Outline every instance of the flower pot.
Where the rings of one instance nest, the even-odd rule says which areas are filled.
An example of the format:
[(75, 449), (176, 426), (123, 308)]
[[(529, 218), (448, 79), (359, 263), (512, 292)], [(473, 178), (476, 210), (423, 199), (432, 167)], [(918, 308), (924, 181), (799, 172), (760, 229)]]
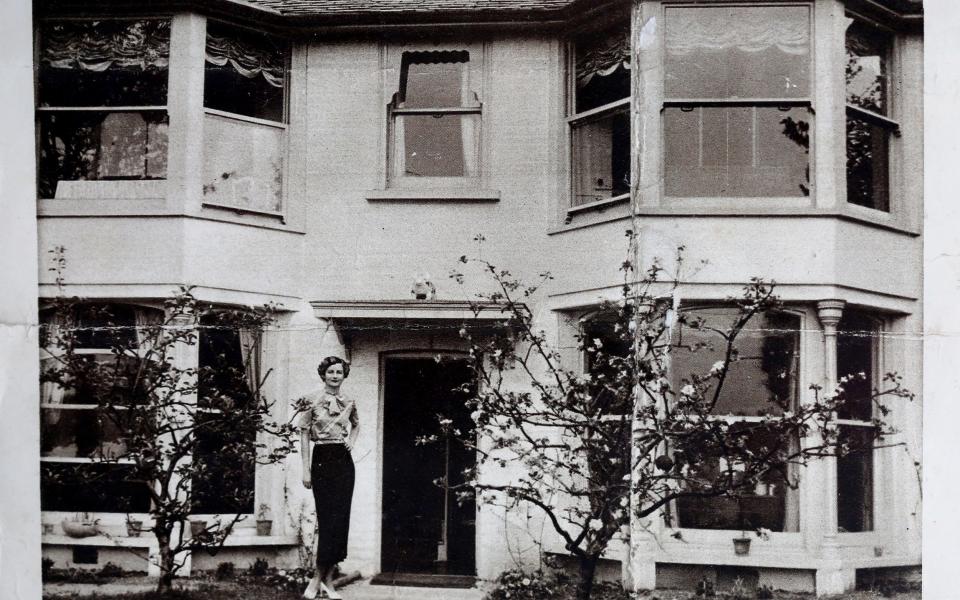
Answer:
[(749, 552), (751, 543), (751, 539), (746, 537), (740, 538), (734, 538), (733, 540), (734, 550), (736, 555), (747, 555)]
[(256, 532), (258, 536), (268, 536), (271, 534), (272, 526), (272, 520), (257, 520), (256, 525)]
[(195, 521), (190, 521), (190, 527), (192, 536), (196, 537), (202, 534), (206, 528), (206, 521), (197, 520)]
[(139, 537), (142, 530), (143, 522), (139, 520), (129, 520), (126, 525), (128, 537)]
[(75, 538), (82, 538), (94, 536), (98, 534), (97, 525), (95, 522), (85, 522), (65, 520), (61, 522), (61, 527), (67, 536)]

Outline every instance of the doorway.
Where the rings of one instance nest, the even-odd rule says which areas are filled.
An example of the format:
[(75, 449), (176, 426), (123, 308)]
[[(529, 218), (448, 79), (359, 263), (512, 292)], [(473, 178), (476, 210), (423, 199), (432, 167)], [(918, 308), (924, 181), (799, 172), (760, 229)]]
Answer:
[[(446, 359), (440, 362), (431, 357), (385, 357), (384, 359), (384, 420), (381, 572), (404, 574), (475, 576), (476, 502), (472, 499), (462, 504), (458, 502), (456, 486), (464, 481), (463, 470), (476, 465), (475, 453), (465, 448), (455, 436), (444, 434), (438, 419), (440, 415), (452, 421), (452, 427), (468, 433), (474, 429), (466, 402), (470, 394), (458, 389), (473, 380), (467, 361), (460, 359)], [(417, 440), (426, 436), (437, 436), (435, 442), (418, 445)]]

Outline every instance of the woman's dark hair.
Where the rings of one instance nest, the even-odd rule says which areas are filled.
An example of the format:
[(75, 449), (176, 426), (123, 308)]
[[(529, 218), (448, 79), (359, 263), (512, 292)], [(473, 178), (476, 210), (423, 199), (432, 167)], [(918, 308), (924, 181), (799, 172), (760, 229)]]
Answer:
[(325, 380), (325, 374), (328, 369), (335, 364), (343, 364), (344, 378), (349, 377), (350, 367), (348, 362), (340, 357), (332, 356), (327, 356), (319, 363), (317, 370), (321, 378)]

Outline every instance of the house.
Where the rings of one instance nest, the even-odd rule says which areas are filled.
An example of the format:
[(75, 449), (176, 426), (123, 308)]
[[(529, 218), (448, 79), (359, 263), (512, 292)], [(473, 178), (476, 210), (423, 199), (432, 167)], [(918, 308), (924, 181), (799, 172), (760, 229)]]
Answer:
[[(434, 425), (433, 406), (457, 404), (446, 391), (467, 379), (459, 328), (474, 318), (469, 305), (479, 274), (463, 289), (445, 277), (460, 255), (478, 255), (526, 277), (549, 269), (556, 277), (530, 308), (567, 355), (578, 323), (619, 292), (624, 230), (637, 223), (642, 259), (669, 258), (683, 244), (691, 269), (679, 275), (681, 307), (714, 313), (754, 275), (776, 281), (787, 315), (752, 341), (787, 348), (784, 389), (794, 403), (806, 401), (810, 384), (832, 388), (844, 373), (861, 373), (874, 384), (889, 370), (903, 374), (907, 388), (920, 391), (922, 312), (922, 9), (912, 0), (707, 1), (465, 0), (223, 0), (135, 3), (38, 0), (35, 5), (39, 253), (63, 247), (62, 290), (111, 307), (131, 325), (154, 319), (173, 288), (188, 283), (203, 301), (225, 306), (276, 303), (284, 307), (279, 323), (259, 341), (260, 364), (245, 364), (236, 349), (254, 343), (239, 336), (207, 337), (180, 362), (200, 366), (212, 346), (236, 353), (238, 369), (272, 369), (265, 394), (294, 399), (320, 384), (314, 368), (324, 354), (342, 354), (353, 364), (346, 388), (357, 401), (361, 420), (348, 569), (377, 573), (451, 574), (491, 579), (518, 560), (534, 560), (540, 548), (562, 553), (524, 514), (458, 507), (431, 482), (474, 459), (460, 452), (425, 453), (413, 441)], [(920, 567), (920, 399), (891, 415), (898, 432), (885, 448), (843, 459), (825, 458), (797, 473), (798, 488), (770, 482), (750, 498), (681, 503), (670, 508), (675, 518), (636, 524), (651, 534), (610, 549), (611, 570), (639, 589), (709, 577), (753, 577), (774, 587), (832, 593), (851, 588), (859, 571)], [(95, 483), (117, 501), (115, 507), (42, 481), (43, 553), (60, 564), (114, 561), (140, 565), (116, 545), (148, 548), (148, 541), (122, 535), (126, 514), (145, 511), (143, 496), (108, 476)], [(218, 556), (193, 555), (192, 569), (266, 556), (279, 564), (297, 564), (301, 538), (310, 536), (310, 502), (296, 463), (250, 471), (255, 503), (271, 505), (275, 524), (269, 537), (242, 526)], [(53, 388), (41, 391), (41, 468), (55, 473), (90, 461), (76, 434), (89, 434), (89, 407), (66, 406)], [(80, 511), (95, 512), (113, 538), (77, 542), (58, 531), (61, 519)], [(742, 525), (732, 516), (749, 509), (771, 534), (744, 557), (729, 546)], [(729, 413), (750, 419), (763, 382), (744, 373)], [(842, 416), (843, 433), (853, 439), (872, 426), (869, 404)], [(41, 269), (40, 305), (61, 293), (57, 275)], [(213, 501), (197, 511), (206, 516), (224, 510)], [(104, 353), (92, 335), (85, 351)], [(436, 288), (416, 299), (411, 287)]]

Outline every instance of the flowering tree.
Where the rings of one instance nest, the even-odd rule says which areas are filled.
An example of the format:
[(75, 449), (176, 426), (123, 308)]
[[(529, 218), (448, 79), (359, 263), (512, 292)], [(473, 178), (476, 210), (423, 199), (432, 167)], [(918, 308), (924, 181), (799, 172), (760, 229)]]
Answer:
[[(449, 430), (478, 454), (478, 469), (469, 474), (463, 493), (475, 493), (485, 502), (509, 508), (522, 504), (536, 506), (579, 564), (578, 599), (590, 598), (597, 562), (613, 538), (626, 532), (631, 519), (663, 514), (671, 520), (671, 506), (684, 499), (736, 498), (751, 493), (760, 485), (796, 486), (793, 469), (817, 457), (863, 451), (838, 438), (834, 421), (848, 399), (842, 386), (827, 393), (814, 385), (802, 402), (791, 396), (782, 383), (789, 365), (775, 359), (786, 352), (775, 342), (764, 342), (756, 357), (742, 354), (738, 348), (746, 330), (781, 313), (782, 308), (769, 284), (754, 279), (738, 298), (729, 299), (725, 323), (678, 309), (676, 284), (663, 280), (664, 270), (656, 264), (637, 277), (632, 261), (623, 263), (624, 281), (619, 300), (599, 307), (609, 336), (594, 337), (588, 320), (580, 323), (576, 347), (586, 357), (587, 373), (564, 362), (564, 353), (552, 345), (527, 306), (549, 275), (529, 287), (487, 261), (461, 258), (461, 262), (479, 265), (492, 279), (495, 291), (478, 296), (476, 309), (500, 306), (504, 319), (489, 333), (460, 332), (470, 345), (470, 363), (477, 380), (472, 406), (476, 431)], [(737, 378), (739, 370), (752, 361), (761, 363), (767, 405), (747, 420), (727, 413), (725, 391)], [(869, 401), (879, 406), (878, 415), (888, 414), (881, 398), (910, 398), (897, 375), (889, 374), (883, 390), (873, 389)], [(682, 373), (668, 364), (680, 354), (716, 358), (703, 372)], [(710, 333), (712, 341), (682, 339), (675, 333), (678, 328)], [(870, 445), (891, 429), (880, 419), (875, 419)], [(499, 477), (490, 477), (489, 467), (521, 466)], [(756, 529), (762, 525), (740, 517), (738, 527)], [(452, 276), (462, 283), (465, 276), (456, 272)], [(441, 424), (451, 428), (450, 420), (441, 418)]]
[[(272, 421), (271, 403), (260, 394), (267, 374), (251, 380), (250, 373), (229, 359), (227, 350), (209, 342), (199, 350), (208, 354), (202, 364), (177, 359), (196, 350), (202, 334), (211, 339), (216, 332), (246, 332), (253, 338), (273, 320), (273, 308), (217, 309), (199, 304), (185, 287), (166, 301), (161, 318), (132, 327), (119, 321), (109, 307), (60, 298), (52, 306), (54, 325), (42, 329), (46, 368), (42, 370), (41, 381), (60, 390), (61, 402), (94, 405), (94, 417), (69, 442), (92, 463), (69, 470), (45, 473), (46, 480), (65, 489), (94, 493), (107, 473), (122, 473), (119, 484), (148, 497), (151, 522), (142, 528), (155, 536), (159, 549), (159, 592), (168, 591), (189, 550), (201, 548), (216, 551), (253, 504), (253, 466), (277, 463), (295, 449), (296, 431), (291, 425)], [(221, 516), (188, 533), (191, 514), (208, 511), (214, 503)], [(109, 348), (109, 354), (95, 357), (84, 351), (85, 340), (97, 335), (97, 346)], [(53, 416), (51, 424), (45, 420), (45, 437), (60, 436)], [(254, 359), (257, 346), (244, 347), (244, 363)], [(98, 323), (97, 328), (76, 326), (80, 323)]]

